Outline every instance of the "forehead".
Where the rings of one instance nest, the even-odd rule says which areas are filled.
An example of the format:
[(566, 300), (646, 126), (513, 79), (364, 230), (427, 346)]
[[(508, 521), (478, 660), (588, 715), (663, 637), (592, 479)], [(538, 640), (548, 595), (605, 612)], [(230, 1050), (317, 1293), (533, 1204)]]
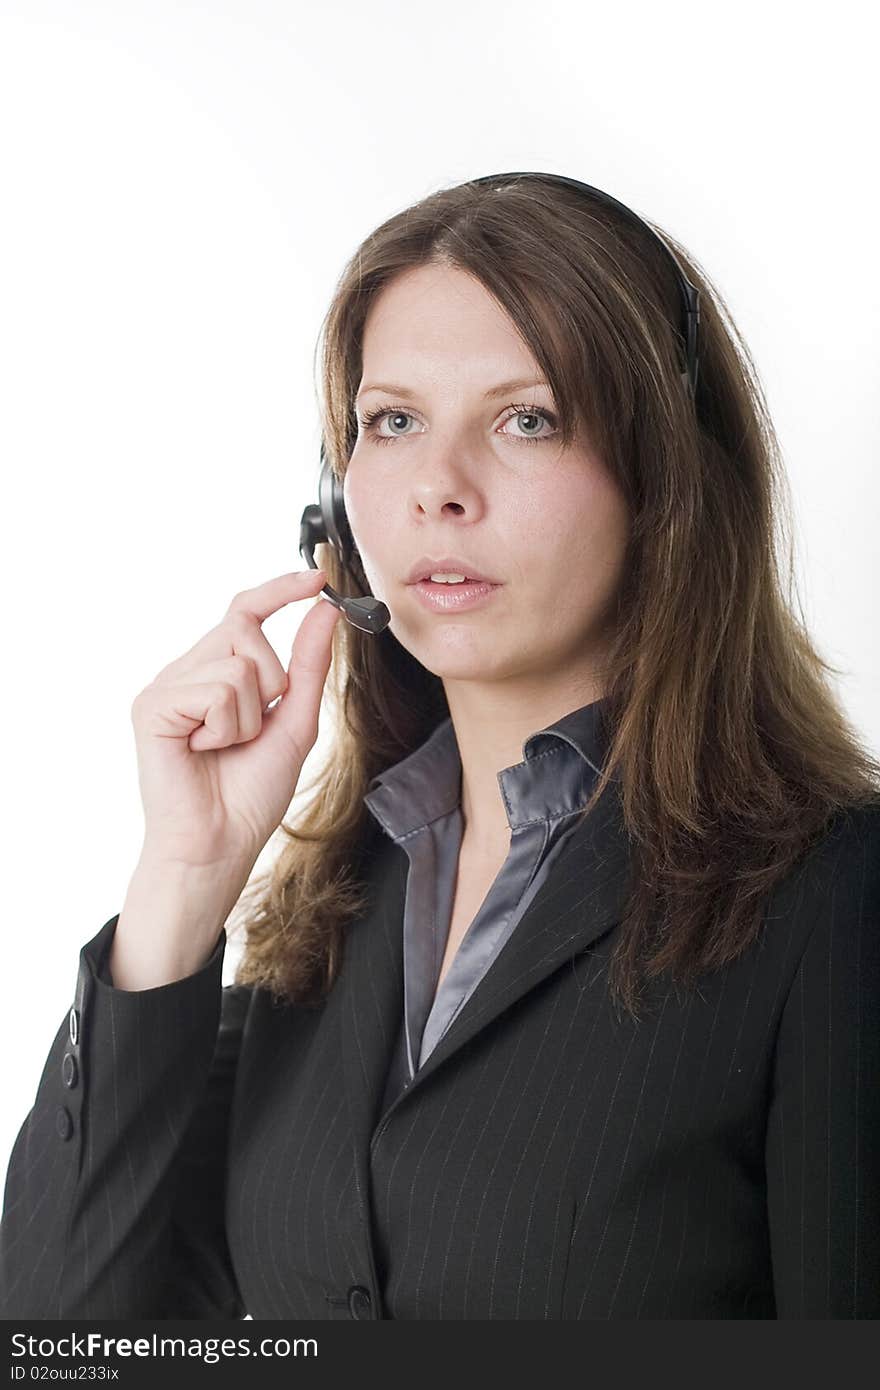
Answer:
[(379, 293), (368, 314), (365, 325), (362, 351), (364, 380), (380, 369), (386, 378), (405, 382), (422, 373), (438, 380), (448, 373), (459, 379), (477, 372), (480, 380), (518, 372), (540, 374), (534, 356), (504, 309), (475, 277), (457, 268), (431, 265), (403, 271)]

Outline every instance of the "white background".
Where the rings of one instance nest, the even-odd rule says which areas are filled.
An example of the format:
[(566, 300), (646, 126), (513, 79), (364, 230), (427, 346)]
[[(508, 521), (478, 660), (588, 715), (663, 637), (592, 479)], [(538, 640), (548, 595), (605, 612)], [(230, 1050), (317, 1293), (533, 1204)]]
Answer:
[[(864, 6), (746, 3), (482, 3), (408, 4), (227, 0), (223, 3), (0, 0), (0, 456), (2, 463), (3, 1008), (0, 1012), (0, 1173), (35, 1094), (47, 1050), (73, 997), (80, 949), (121, 906), (143, 832), (130, 709), (135, 693), (219, 620), (235, 592), (304, 564), (298, 553), (299, 514), (315, 496), (318, 466), (315, 341), (338, 274), (361, 238), (387, 217), (433, 189), (488, 172), (531, 168), (569, 174), (608, 190), (692, 249), (725, 296), (755, 356), (783, 447), (794, 498), (799, 581), (805, 613), (822, 654), (843, 672), (837, 683), (852, 720), (874, 752), (880, 745), (880, 668), (877, 615), (878, 328), (875, 61)], [(299, 615), (285, 609), (263, 629), (286, 664)], [(228, 949), (223, 980), (231, 980), (237, 954)]]

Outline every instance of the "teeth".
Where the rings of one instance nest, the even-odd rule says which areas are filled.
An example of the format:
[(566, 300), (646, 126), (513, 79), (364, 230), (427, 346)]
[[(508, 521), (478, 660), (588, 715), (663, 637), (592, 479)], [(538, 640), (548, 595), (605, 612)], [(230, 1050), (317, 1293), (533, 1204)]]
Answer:
[(465, 582), (466, 575), (444, 572), (440, 572), (429, 575), (432, 582), (452, 583)]

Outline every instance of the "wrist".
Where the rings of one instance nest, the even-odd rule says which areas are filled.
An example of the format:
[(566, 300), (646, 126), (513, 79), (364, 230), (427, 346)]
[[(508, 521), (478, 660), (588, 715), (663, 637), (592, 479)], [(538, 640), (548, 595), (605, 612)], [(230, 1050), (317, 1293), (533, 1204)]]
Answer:
[(127, 989), (144, 989), (173, 982), (202, 969), (217, 947), (219, 937), (248, 877), (244, 866), (236, 875), (221, 876), (216, 868), (194, 867), (142, 854), (128, 887), (107, 962), (114, 986)]

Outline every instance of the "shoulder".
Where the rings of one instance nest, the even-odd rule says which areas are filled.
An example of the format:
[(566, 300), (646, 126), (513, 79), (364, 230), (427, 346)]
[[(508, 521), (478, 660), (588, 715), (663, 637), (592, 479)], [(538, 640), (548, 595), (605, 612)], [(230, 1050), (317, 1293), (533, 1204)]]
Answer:
[(800, 971), (808, 970), (812, 962), (822, 963), (845, 955), (866, 960), (876, 951), (880, 933), (880, 798), (875, 802), (840, 809), (804, 849), (783, 877), (774, 884), (764, 905), (760, 952), (768, 970), (778, 970), (790, 987)]
[(880, 800), (876, 803), (841, 809), (815, 844), (808, 849), (786, 884), (799, 928), (800, 945), (795, 978), (801, 988), (805, 979), (812, 981), (814, 990), (828, 994), (839, 991), (842, 1005), (847, 997), (852, 1004), (864, 990), (876, 998), (880, 989)]
[(851, 878), (860, 883), (876, 883), (880, 861), (880, 797), (877, 801), (841, 809), (835, 815), (824, 832), (802, 857), (802, 870), (811, 877), (817, 890), (824, 886), (831, 886)]

